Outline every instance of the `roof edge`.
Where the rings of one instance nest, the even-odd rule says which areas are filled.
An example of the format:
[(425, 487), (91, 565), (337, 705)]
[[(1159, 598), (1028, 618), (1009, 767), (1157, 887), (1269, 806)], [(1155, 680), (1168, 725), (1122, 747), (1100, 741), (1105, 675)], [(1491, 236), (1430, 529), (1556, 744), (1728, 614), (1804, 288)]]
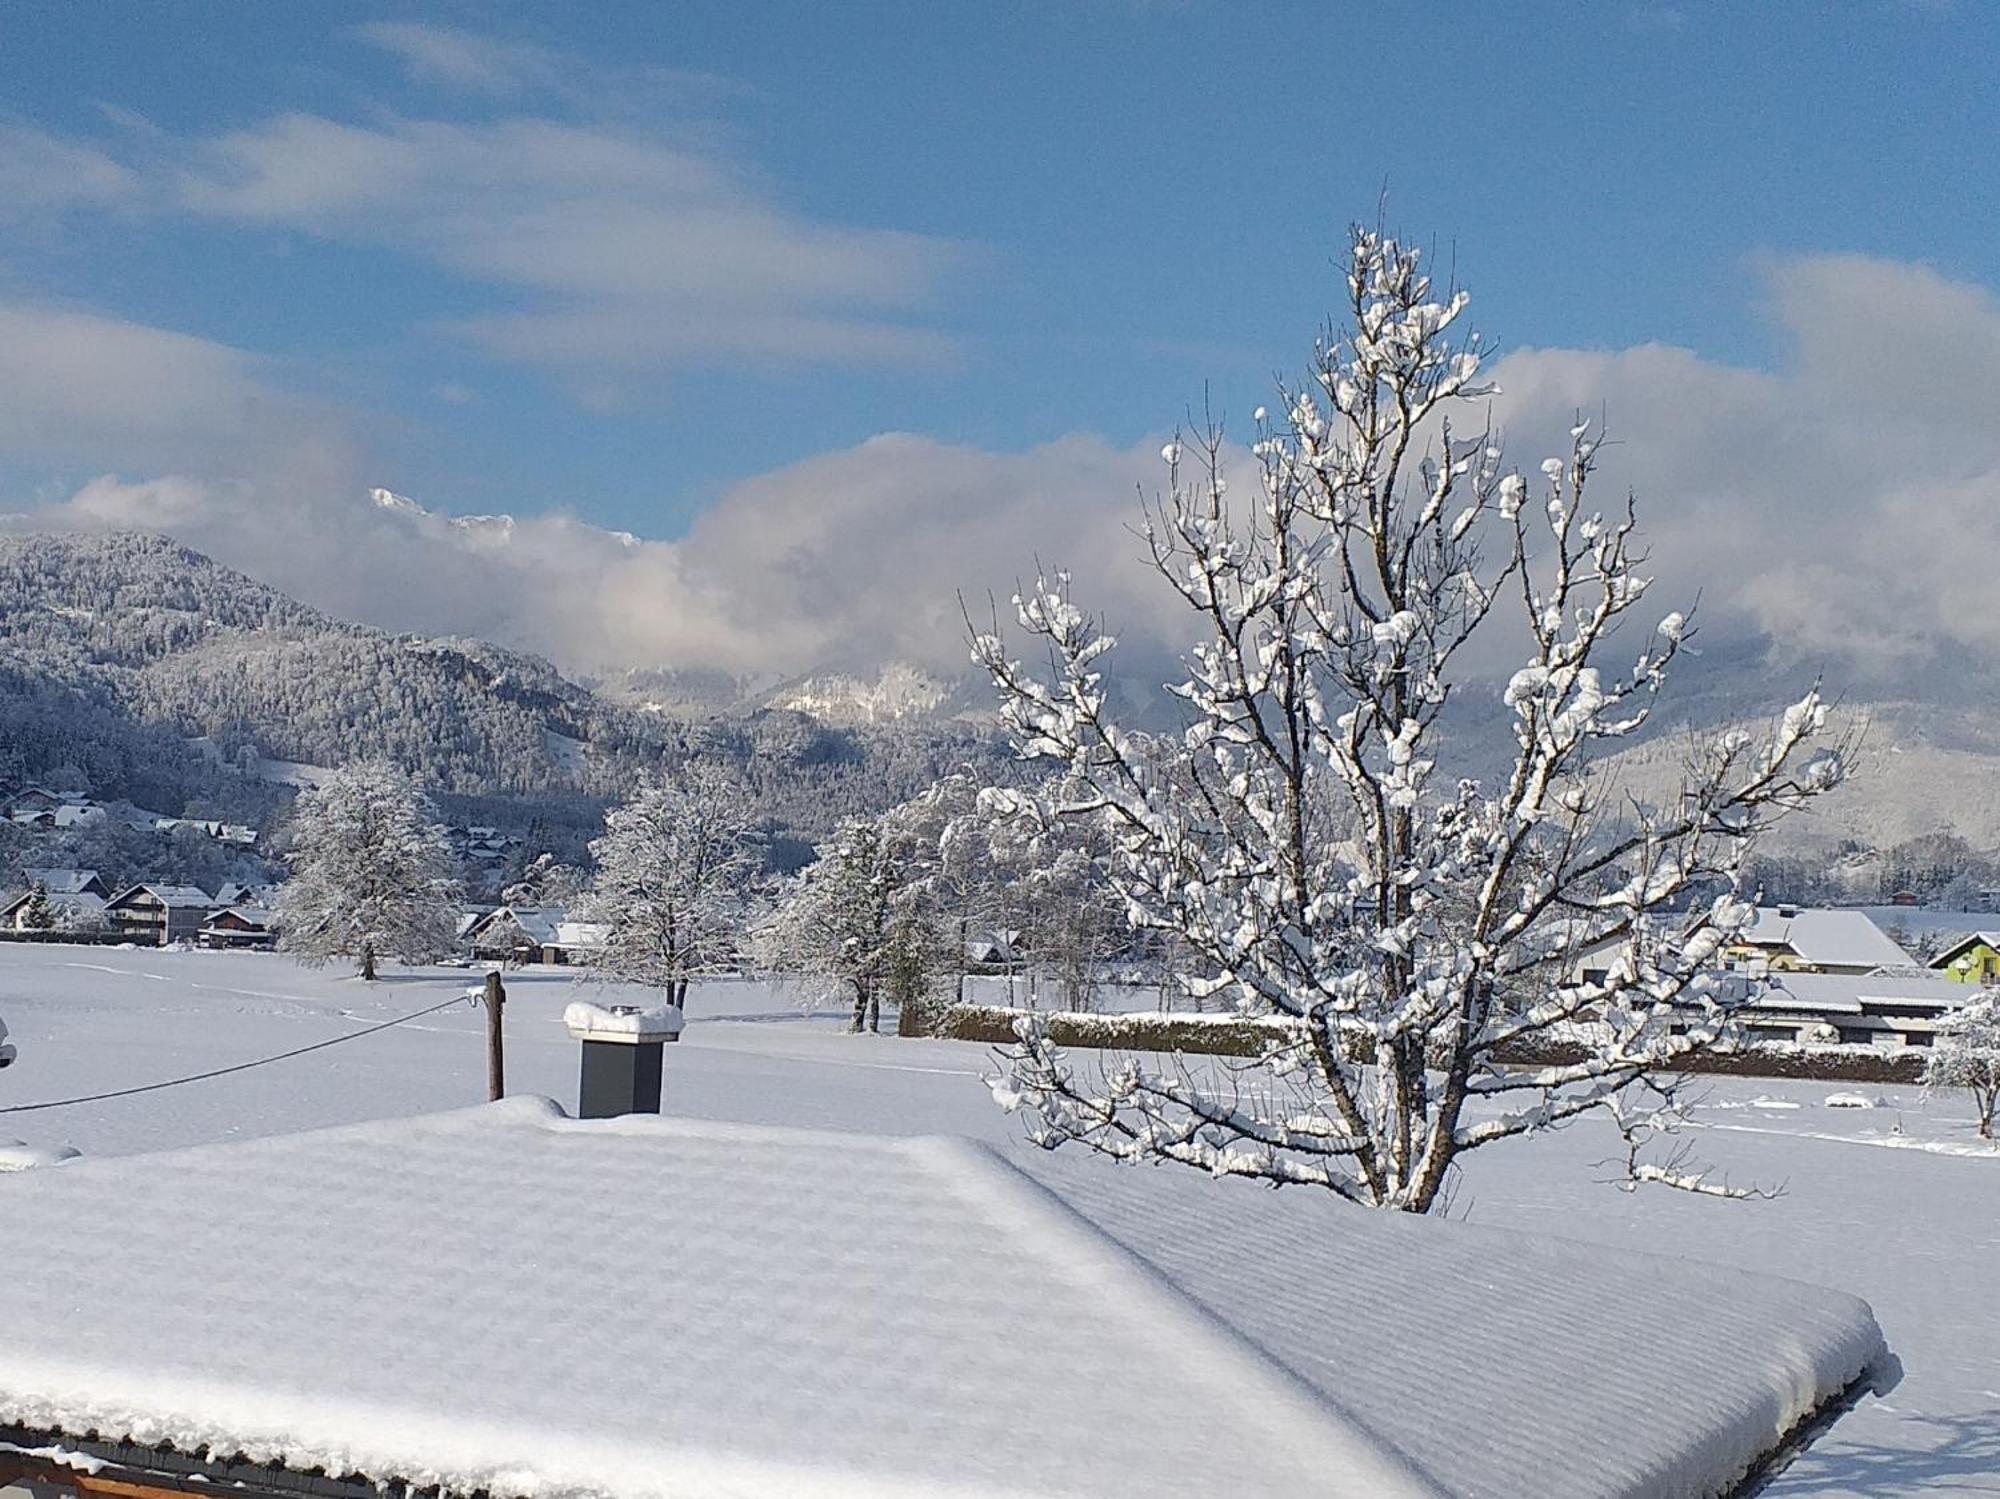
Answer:
[(1445, 1492), (1414, 1463), (1231, 1324), (1183, 1292), (1158, 1266), (1133, 1251), (1055, 1192), (983, 1142), (960, 1136), (934, 1135), (895, 1140), (893, 1148), (917, 1161), (951, 1192), (1017, 1233), (1040, 1241), (1050, 1272), (1103, 1297), (1103, 1305), (1128, 1314), (1141, 1339), (1161, 1345), (1162, 1353), (1192, 1367), (1204, 1367), (1241, 1392), (1247, 1420), (1269, 1423), (1274, 1435), (1330, 1475), (1329, 1493), (1365, 1499), (1445, 1499)]

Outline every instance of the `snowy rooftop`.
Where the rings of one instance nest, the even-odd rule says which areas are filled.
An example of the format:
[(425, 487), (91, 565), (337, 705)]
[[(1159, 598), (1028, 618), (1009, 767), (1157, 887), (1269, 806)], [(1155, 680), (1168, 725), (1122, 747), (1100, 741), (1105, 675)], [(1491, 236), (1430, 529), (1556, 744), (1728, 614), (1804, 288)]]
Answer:
[(205, 908), (214, 905), (213, 897), (197, 887), (147, 883), (129, 886), (113, 898), (113, 905), (141, 892), (148, 893), (166, 906), (179, 908), (200, 907)]
[(1756, 946), (1786, 946), (1808, 963), (1854, 968), (1907, 965), (1916, 961), (1862, 911), (1787, 907), (1759, 907), (1754, 924), (1743, 933), (1743, 940)]
[(1965, 985), (1935, 973), (1916, 971), (1878, 974), (1788, 973), (1772, 975), (1769, 987), (1759, 993), (1757, 1003), (1762, 1007), (1860, 1012), (1864, 1005), (1927, 1006), (1942, 1012), (1965, 1002), (1972, 991)]
[(32, 867), (22, 870), (23, 875), (29, 886), (40, 884), (49, 895), (81, 893), (87, 885), (98, 878), (97, 870), (54, 867)]
[(1353, 1209), (1301, 1192), (940, 1138), (893, 1140), (647, 1118), (578, 1122), (526, 1097), (480, 1109), (139, 1157), (90, 1160), (0, 1178), (0, 1266), (5, 1266), (0, 1425), (245, 1455), (256, 1462), (532, 1499), (907, 1495), (1201, 1494), (1570, 1499), (1722, 1493), (1783, 1432), (1881, 1355), (1867, 1305), (1837, 1292), (1694, 1264)]

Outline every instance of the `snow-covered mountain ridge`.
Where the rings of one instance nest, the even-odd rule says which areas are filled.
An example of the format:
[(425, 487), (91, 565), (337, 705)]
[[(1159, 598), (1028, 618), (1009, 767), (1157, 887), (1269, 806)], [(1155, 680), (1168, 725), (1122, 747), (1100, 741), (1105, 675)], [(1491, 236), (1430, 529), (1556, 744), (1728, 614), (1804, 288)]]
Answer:
[(604, 798), (622, 796), (646, 770), (696, 757), (720, 761), (741, 772), (776, 835), (820, 836), (841, 814), (878, 809), (966, 761), (1001, 758), (993, 737), (961, 724), (908, 721), (895, 710), (926, 697), (922, 684), (891, 678), (877, 712), (839, 726), (756, 699), (778, 684), (691, 680), (714, 700), (692, 712), (683, 691), (672, 712), (645, 712), (644, 689), (601, 693), (569, 679), (540, 657), (471, 639), (399, 635), (337, 619), (165, 537), (135, 533), (0, 535), (0, 787), (54, 777), (170, 811), (196, 800), (256, 823), (288, 791), (258, 769), (282, 762), (325, 767), (386, 755), (439, 794), (480, 800), (476, 821), (523, 824), (540, 819), (593, 827)]

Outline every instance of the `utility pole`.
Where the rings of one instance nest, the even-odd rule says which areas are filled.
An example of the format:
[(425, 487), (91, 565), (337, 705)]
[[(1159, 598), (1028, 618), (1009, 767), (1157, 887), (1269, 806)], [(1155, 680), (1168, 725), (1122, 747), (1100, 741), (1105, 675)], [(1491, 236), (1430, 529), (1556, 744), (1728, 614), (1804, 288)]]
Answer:
[(504, 1064), (504, 1041), (502, 1023), (502, 1011), (505, 1001), (505, 992), (498, 970), (489, 970), (484, 980), (484, 1002), (487, 1010), (488, 1026), (489, 1100), (499, 1100), (505, 1096)]

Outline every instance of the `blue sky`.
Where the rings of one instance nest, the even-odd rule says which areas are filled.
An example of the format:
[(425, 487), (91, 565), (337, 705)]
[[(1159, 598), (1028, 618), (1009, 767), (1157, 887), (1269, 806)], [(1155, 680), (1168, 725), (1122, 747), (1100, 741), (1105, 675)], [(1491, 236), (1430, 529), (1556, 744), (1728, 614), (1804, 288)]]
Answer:
[[(956, 594), (1005, 586), (1038, 558), (1104, 565), (1110, 606), (1139, 629), (1168, 628), (1126, 567), (1133, 486), (1153, 482), (1161, 436), (1205, 399), (1238, 424), (1303, 357), (1338, 291), (1329, 274), (1349, 221), (1377, 213), (1455, 266), (1501, 359), (1497, 417), (1530, 446), (1588, 409), (1612, 414), (1611, 483), (1638, 488), (1666, 586), (1705, 598), (1713, 630), (1893, 678), (1944, 642), (2000, 650), (1987, 601), (1929, 585), (1938, 546), (2000, 545), (2000, 328), (1990, 143), (2000, 138), (2000, 7), (1960, 3), (1353, 5), (1179, 3), (502, 5), (16, 4), (0, 12), (0, 507), (34, 523), (163, 529), (325, 607), (398, 629), (487, 634), (573, 666), (681, 664), (760, 674), (897, 659), (963, 665)], [(376, 505), (372, 485), (415, 497), (433, 514)]]
[[(337, 222), (95, 202), (15, 216), (0, 255), (9, 292), (214, 340), (265, 358), (272, 383), (352, 410), (387, 483), (456, 510), (536, 511), (554, 503), (646, 536), (673, 535), (736, 479), (892, 429), (1011, 451), (1081, 429), (1124, 441), (1172, 423), (1211, 384), (1224, 410), (1252, 404), (1328, 307), (1327, 258), (1347, 220), (1372, 214), (1386, 184), (1391, 221), (1456, 253), (1484, 328), (1505, 348), (1676, 343), (1733, 363), (1783, 358), (1754, 309), (1760, 256), (1841, 249), (1927, 261), (1957, 279), (1998, 282), (1986, 148), (2000, 133), (1993, 9), (1905, 4), (1357, 6), (1179, 4), (392, 6), (14, 4), (0, 15), (0, 71), (11, 124), (59, 135), (152, 174), (176, 169), (203, 142), (300, 114), (370, 130), (548, 120), (717, 162), (734, 194), (804, 226), (912, 236), (912, 253), (877, 286), (804, 299), (812, 311), (910, 335), (888, 350), (733, 347), (725, 329), (694, 350), (539, 353), (527, 328), (501, 353), (449, 325), (568, 301), (567, 285), (527, 286)], [(442, 45), (504, 44), (535, 64), (476, 77), (424, 62), (407, 27), (425, 26)], [(422, 211), (390, 199), (361, 217)]]

